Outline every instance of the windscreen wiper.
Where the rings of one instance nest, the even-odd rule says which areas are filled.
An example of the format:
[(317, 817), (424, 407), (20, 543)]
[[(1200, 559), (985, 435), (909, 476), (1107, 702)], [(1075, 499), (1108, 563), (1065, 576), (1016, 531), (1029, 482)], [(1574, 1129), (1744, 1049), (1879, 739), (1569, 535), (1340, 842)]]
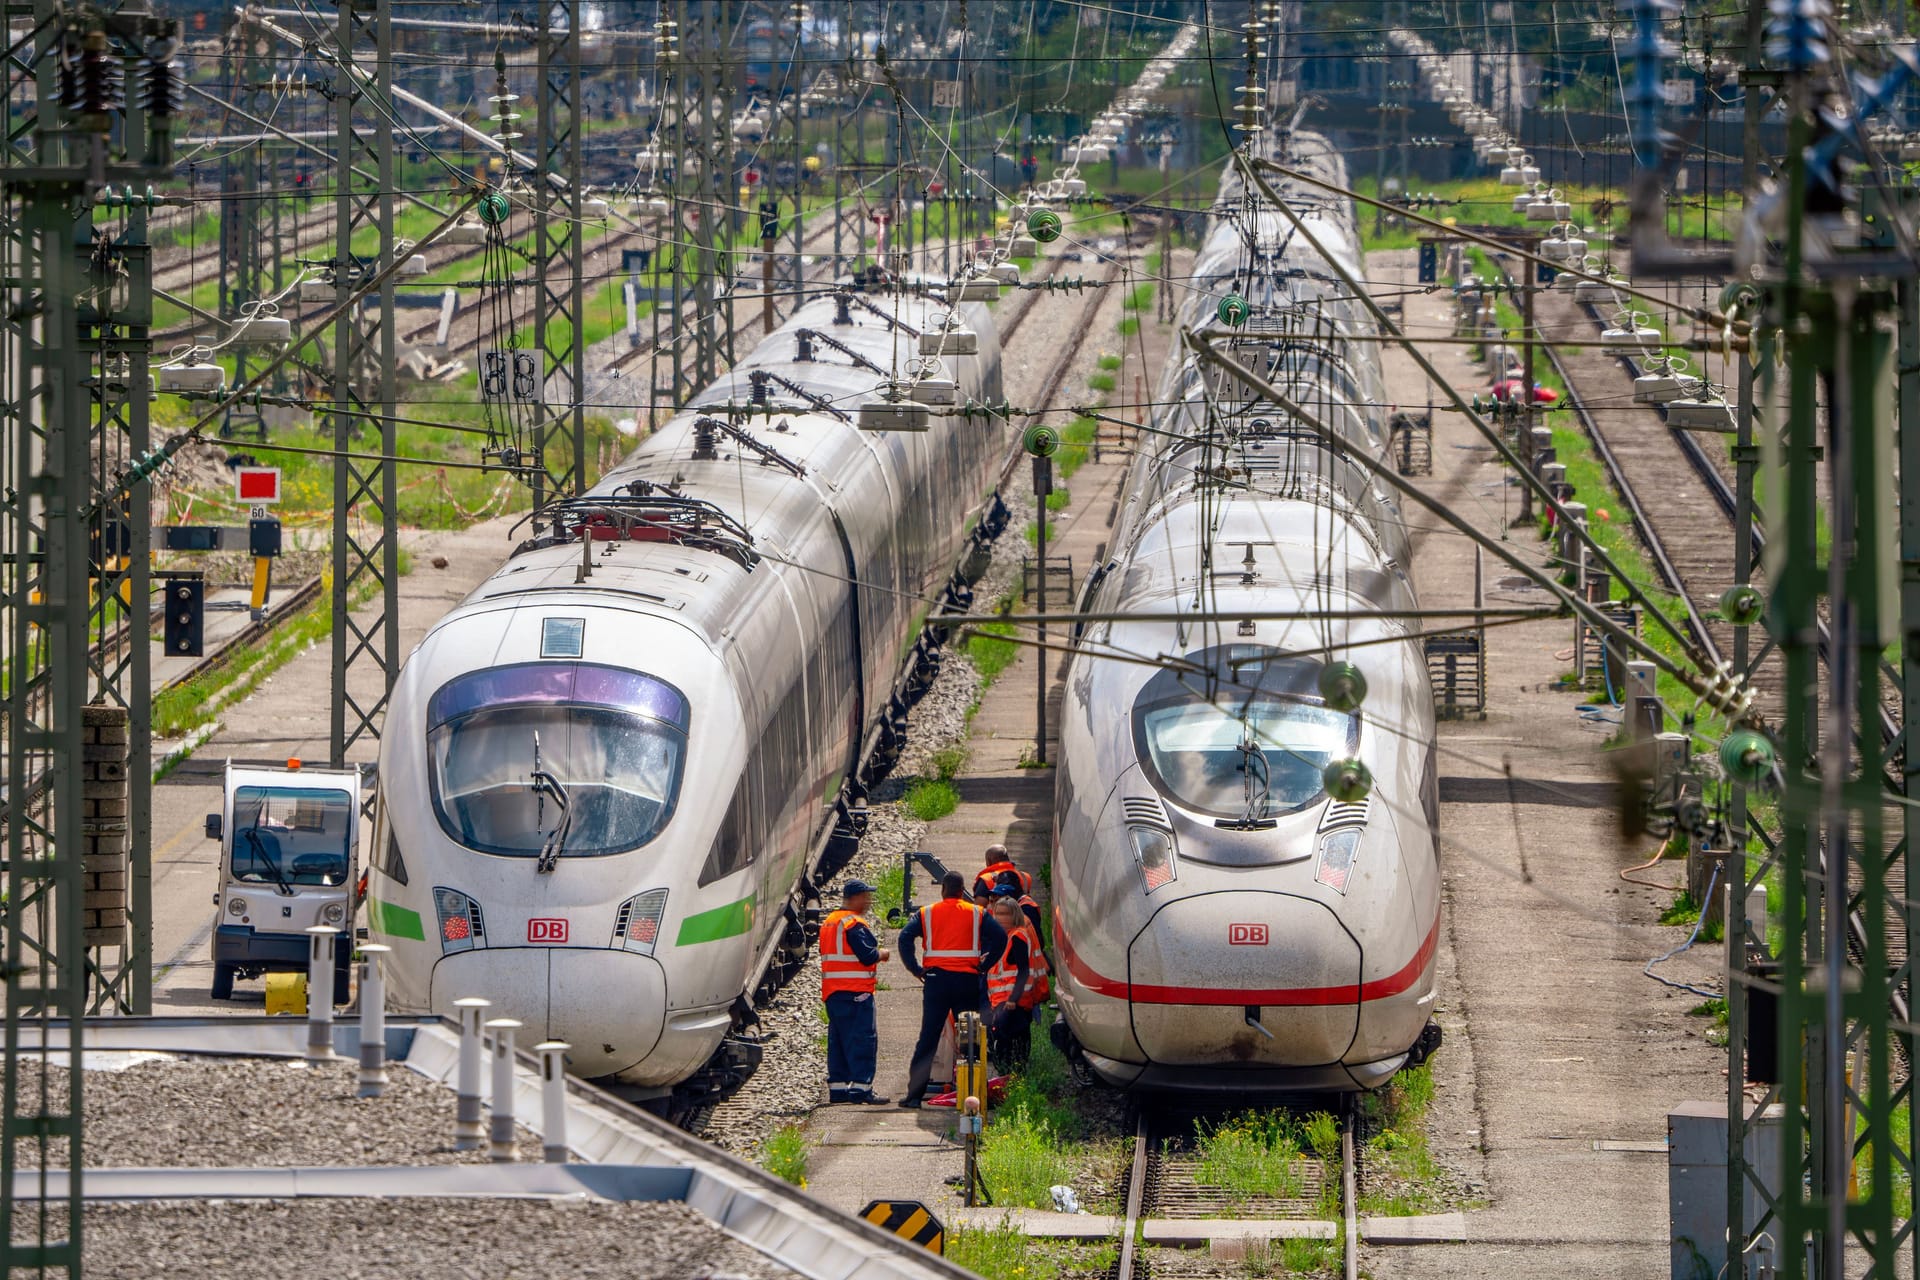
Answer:
[(551, 872), (564, 851), (564, 844), (571, 820), (569, 797), (565, 786), (553, 773), (542, 767), (539, 736), (537, 730), (534, 734), (534, 764), (530, 777), (530, 785), (540, 802), (536, 812), (536, 828), (544, 819), (544, 801), (550, 797), (560, 810), (560, 818), (553, 831), (545, 838), (536, 866), (537, 873), (544, 874)]

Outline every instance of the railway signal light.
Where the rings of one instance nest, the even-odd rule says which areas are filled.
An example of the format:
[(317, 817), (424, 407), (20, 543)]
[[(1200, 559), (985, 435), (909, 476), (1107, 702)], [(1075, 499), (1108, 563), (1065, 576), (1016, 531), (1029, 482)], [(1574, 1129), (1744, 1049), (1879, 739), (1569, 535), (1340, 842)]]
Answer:
[(163, 579), (164, 607), (164, 646), (169, 655), (200, 657), (204, 650), (204, 618), (205, 590), (204, 581), (200, 576), (182, 577)]

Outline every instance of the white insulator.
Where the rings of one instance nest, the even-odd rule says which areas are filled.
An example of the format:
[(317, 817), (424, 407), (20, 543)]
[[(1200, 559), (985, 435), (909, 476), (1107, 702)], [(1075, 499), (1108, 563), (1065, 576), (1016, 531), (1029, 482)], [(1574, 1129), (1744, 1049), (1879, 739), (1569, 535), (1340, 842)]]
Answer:
[(1085, 195), (1087, 188), (1085, 181), (1076, 177), (1064, 179), (1062, 184), (1068, 197)]
[[(280, 316), (261, 316), (257, 315), (236, 320), (230, 334), (230, 341), (237, 345), (275, 345), (290, 342), (293, 336), (292, 324), (288, 318)], [(330, 289), (328, 297), (334, 296)]]
[(220, 365), (211, 363), (179, 363), (163, 365), (155, 371), (155, 386), (158, 391), (172, 393), (217, 393), (225, 388), (226, 372)]
[(874, 400), (861, 403), (858, 407), (856, 418), (858, 428), (867, 431), (889, 432), (893, 431), (924, 432), (930, 429), (930, 411), (927, 405), (911, 400)]
[(1618, 302), (1618, 298), (1612, 286), (1604, 281), (1581, 279), (1574, 286), (1575, 302), (1608, 305)]
[(973, 330), (957, 324), (953, 327), (942, 329), (930, 329), (922, 332), (919, 341), (919, 353), (923, 356), (970, 356), (978, 354), (978, 336)]
[(1559, 262), (1575, 262), (1583, 258), (1588, 247), (1588, 241), (1574, 234), (1570, 226), (1564, 225), (1557, 229), (1555, 235), (1542, 241), (1539, 247), (1540, 255)]
[(609, 202), (603, 198), (597, 197), (588, 197), (580, 202), (580, 216), (586, 220), (603, 220), (609, 216), (610, 210)]
[(297, 296), (301, 302), (334, 302), (338, 296), (337, 285), (330, 279), (307, 279), (300, 282)]
[(441, 243), (453, 246), (472, 246), (485, 244), (487, 237), (487, 228), (477, 220), (463, 221), (448, 229), (442, 238)]
[(1555, 202), (1549, 195), (1539, 194), (1527, 204), (1525, 215), (1528, 221), (1555, 221)]
[(1633, 398), (1637, 404), (1666, 404), (1698, 393), (1703, 387), (1703, 380), (1671, 368), (1659, 369), (1651, 368), (1634, 379)]
[(1900, 161), (1907, 162), (1920, 160), (1920, 136), (1908, 135), (1900, 141), (1898, 151)]
[(671, 211), (671, 203), (663, 197), (655, 196), (645, 200), (643, 204), (644, 211), (651, 216), (666, 217)]
[[(1516, 186), (1523, 185), (1521, 176), (1522, 170), (1517, 164), (1506, 163), (1500, 173), (1499, 180), (1501, 185), (1510, 186)], [(1516, 208), (1520, 207), (1516, 202)]]
[(411, 277), (415, 278), (427, 275), (430, 269), (426, 258), (419, 254), (411, 254), (398, 265), (397, 274), (404, 277)]
[(1031, 236), (1020, 235), (1012, 238), (1009, 251), (1011, 256), (1017, 258), (1030, 258), (1038, 256), (1039, 248), (1037, 241)]
[(999, 281), (989, 278), (970, 278), (956, 285), (949, 295), (957, 302), (991, 302), (998, 299), (1000, 292)]
[(950, 378), (930, 377), (914, 381), (909, 391), (914, 402), (925, 405), (949, 406), (957, 403), (957, 384)]
[(1530, 185), (1540, 181), (1541, 171), (1530, 156), (1523, 156), (1521, 163), (1521, 180), (1523, 184)]
[(1020, 270), (1017, 264), (1011, 262), (996, 263), (988, 270), (1002, 285), (1016, 285), (1020, 283)]
[(1730, 406), (1723, 400), (1689, 398), (1674, 399), (1666, 405), (1666, 419), (1669, 426), (1679, 429), (1731, 432), (1736, 431), (1736, 423)]
[(1621, 315), (1614, 326), (1604, 329), (1600, 339), (1606, 346), (1623, 347), (1647, 346), (1659, 343), (1662, 331), (1645, 323), (1645, 314), (1638, 312), (1626, 312)]

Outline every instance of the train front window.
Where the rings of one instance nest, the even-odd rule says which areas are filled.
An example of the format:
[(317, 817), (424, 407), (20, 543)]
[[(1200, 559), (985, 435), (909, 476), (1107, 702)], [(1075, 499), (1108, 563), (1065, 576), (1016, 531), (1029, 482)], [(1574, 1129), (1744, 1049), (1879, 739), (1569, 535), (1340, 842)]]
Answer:
[(438, 821), (449, 836), (470, 849), (507, 856), (598, 856), (641, 848), (661, 832), (673, 815), (686, 752), (687, 703), (677, 690), (645, 674), (579, 663), (541, 663), (498, 668), (455, 679), (434, 695), (429, 708), (430, 788)]
[(1150, 681), (1135, 705), (1133, 720), (1136, 748), (1147, 774), (1161, 792), (1184, 808), (1229, 821), (1262, 822), (1301, 808), (1319, 799), (1324, 791), (1322, 772), (1331, 761), (1350, 755), (1357, 744), (1358, 717), (1324, 707), (1316, 691), (1320, 662), (1254, 646), (1225, 646), (1187, 659), (1204, 670), (1164, 670)]
[(240, 786), (234, 792), (231, 855), (233, 879), (281, 886), (334, 887), (345, 885), (348, 876), (352, 799), (345, 791), (290, 787)]

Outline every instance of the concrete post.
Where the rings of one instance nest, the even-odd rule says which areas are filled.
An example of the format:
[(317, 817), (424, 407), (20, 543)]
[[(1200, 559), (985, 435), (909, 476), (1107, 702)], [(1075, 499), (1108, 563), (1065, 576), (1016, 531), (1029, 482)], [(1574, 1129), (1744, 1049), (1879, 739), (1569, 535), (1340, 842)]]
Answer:
[(368, 1098), (381, 1097), (387, 1083), (385, 1060), (384, 955), (392, 950), (384, 944), (368, 943), (361, 946), (360, 983), (360, 1064), (358, 1096)]
[(332, 926), (316, 925), (305, 930), (310, 940), (307, 997), (308, 1031), (306, 1058), (307, 1062), (322, 1062), (332, 1059), (333, 990), (337, 932)]
[(481, 1122), (482, 1099), (481, 1095), (482, 1021), (491, 1002), (481, 997), (463, 997), (454, 1002), (460, 1028), (460, 1045), (456, 1084), (457, 1097), (455, 1135), (455, 1150), (474, 1150), (480, 1146), (486, 1132)]
[(512, 1162), (518, 1159), (513, 1087), (514, 1083), (514, 1032), (522, 1025), (517, 1019), (497, 1018), (486, 1021), (485, 1026), (489, 1033), (489, 1047), (492, 1063), (492, 1111), (490, 1121), (490, 1157), (495, 1162)]
[(545, 1041), (535, 1047), (541, 1058), (543, 1159), (548, 1163), (567, 1163), (569, 1156), (566, 1111), (565, 1053), (571, 1045), (560, 1041)]

